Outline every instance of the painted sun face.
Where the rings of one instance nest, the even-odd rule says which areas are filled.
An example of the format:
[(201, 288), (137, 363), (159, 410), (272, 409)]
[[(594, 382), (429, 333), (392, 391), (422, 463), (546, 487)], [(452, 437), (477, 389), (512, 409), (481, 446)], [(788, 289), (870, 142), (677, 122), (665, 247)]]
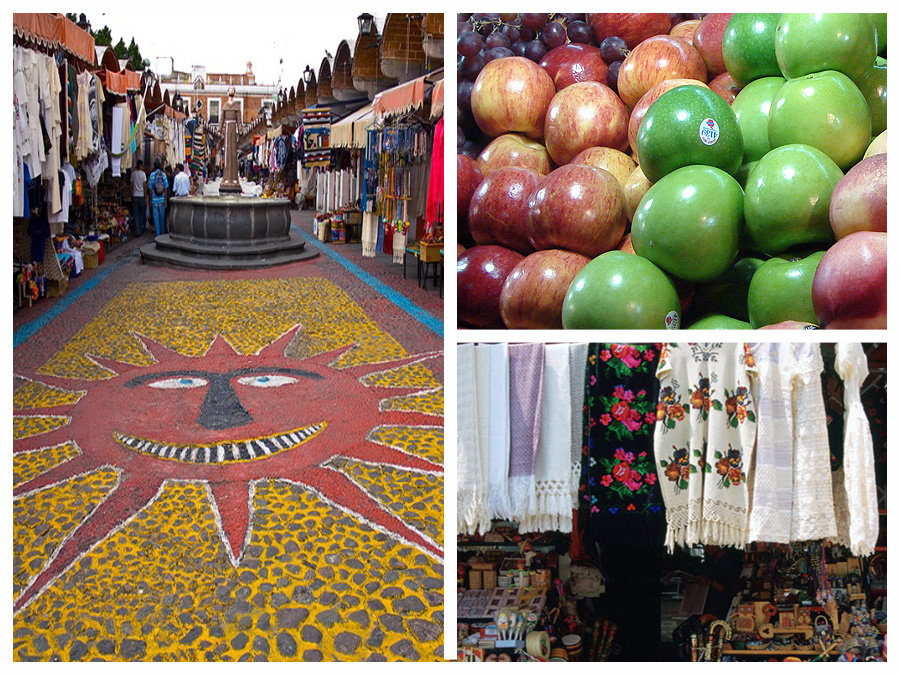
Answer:
[[(221, 524), (220, 534), (233, 565), (240, 564), (252, 524), (254, 482), (276, 477), (304, 485), (325, 500), (441, 561), (443, 549), (432, 539), (378, 505), (364, 490), (329, 464), (337, 456), (431, 474), (443, 473), (440, 463), (367, 441), (374, 424), (422, 423), (422, 415), (385, 406), (385, 390), (370, 384), (373, 366), (332, 367), (347, 347), (302, 360), (284, 356), (299, 327), (293, 327), (256, 354), (240, 354), (220, 334), (201, 356), (186, 356), (139, 334), (133, 336), (154, 361), (148, 367), (87, 356), (108, 373), (108, 378), (77, 382), (84, 390), (72, 391), (73, 381), (44, 376), (36, 385), (55, 389), (60, 400), (68, 401), (67, 415), (58, 415), (59, 429), (39, 438), (43, 445), (58, 437), (75, 440), (82, 453), (14, 488), (17, 497), (105, 466), (114, 466), (120, 476), (114, 490), (62, 545), (16, 597), (15, 612), (19, 611), (85, 552), (156, 497), (166, 480), (202, 481)], [(391, 368), (413, 365), (440, 355), (434, 352), (389, 362)], [(28, 451), (29, 441), (16, 443), (16, 452)]]

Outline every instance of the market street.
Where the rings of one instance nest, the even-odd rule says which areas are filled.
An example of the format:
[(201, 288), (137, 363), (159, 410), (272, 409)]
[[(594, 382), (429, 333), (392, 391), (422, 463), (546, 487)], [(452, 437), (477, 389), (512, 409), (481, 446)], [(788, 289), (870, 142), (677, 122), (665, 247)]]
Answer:
[(441, 660), (443, 650), (443, 302), (435, 287), (419, 288), (413, 265), (406, 278), (390, 257), (363, 258), (358, 246), (322, 244), (312, 236), (313, 211), (291, 211), (292, 224), (320, 254), (311, 260), (265, 269), (219, 272), (141, 264), (137, 247), (151, 241), (151, 234), (119, 244), (99, 267), (85, 271), (62, 297), (43, 300), (14, 314), (14, 602), (13, 649), (16, 660), (354, 660)]

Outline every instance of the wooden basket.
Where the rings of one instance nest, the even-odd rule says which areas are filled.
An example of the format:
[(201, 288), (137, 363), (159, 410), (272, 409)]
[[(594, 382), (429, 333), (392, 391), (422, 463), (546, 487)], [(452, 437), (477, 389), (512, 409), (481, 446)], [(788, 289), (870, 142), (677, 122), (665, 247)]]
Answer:
[(423, 263), (436, 262), (442, 259), (441, 251), (443, 247), (443, 242), (428, 242), (422, 241), (420, 244), (420, 258)]

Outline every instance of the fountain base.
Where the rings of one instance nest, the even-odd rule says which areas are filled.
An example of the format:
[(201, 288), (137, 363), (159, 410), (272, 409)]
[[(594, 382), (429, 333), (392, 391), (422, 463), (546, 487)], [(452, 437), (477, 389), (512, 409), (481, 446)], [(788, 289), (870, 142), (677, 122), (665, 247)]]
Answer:
[(309, 259), (318, 255), (317, 250), (306, 250), (306, 241), (296, 232), (291, 231), (289, 200), (229, 196), (222, 196), (173, 198), (170, 202), (170, 232), (156, 237), (154, 242), (141, 247), (140, 252), (142, 261), (175, 266), (224, 270), (231, 269), (250, 269), (281, 265)]

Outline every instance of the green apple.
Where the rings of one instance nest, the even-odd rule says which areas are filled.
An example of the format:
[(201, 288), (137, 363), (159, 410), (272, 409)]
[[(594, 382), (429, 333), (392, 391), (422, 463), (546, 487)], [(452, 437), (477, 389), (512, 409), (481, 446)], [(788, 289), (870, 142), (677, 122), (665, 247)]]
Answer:
[(862, 76), (866, 70), (874, 61), (877, 51), (876, 29), (871, 17), (864, 13), (817, 13), (795, 14), (786, 13), (781, 15), (776, 31), (775, 50), (778, 63), (784, 77), (789, 79), (827, 70), (836, 70), (856, 80)]
[(887, 62), (879, 56), (874, 63), (858, 83), (860, 90), (867, 102), (870, 111), (872, 128), (871, 132), (872, 136), (877, 136), (887, 128)]
[(722, 55), (727, 70), (739, 85), (744, 86), (757, 79), (770, 76), (782, 76), (775, 52), (775, 39), (778, 22), (781, 15), (776, 13), (735, 13), (727, 24), (722, 41)]
[(787, 81), (779, 76), (758, 79), (745, 86), (738, 94), (732, 103), (732, 108), (740, 126), (743, 140), (744, 152), (743, 162), (747, 163), (761, 159), (770, 149), (768, 130), (770, 108), (779, 90)]
[(679, 279), (697, 282), (707, 282), (721, 276), (733, 262), (736, 255), (743, 222), (743, 193), (737, 181), (729, 174), (716, 167), (699, 165), (693, 165), (676, 169), (652, 185), (639, 204), (632, 221), (632, 242), (635, 252)]
[(744, 195), (744, 213), (747, 233), (755, 246), (768, 255), (777, 255), (796, 245), (819, 244), (827, 245), (834, 240), (829, 218), (830, 197), (837, 183), (843, 176), (843, 172), (824, 152), (810, 146), (797, 144), (773, 149), (759, 161), (750, 173)]
[(812, 146), (824, 152), (845, 172), (862, 158), (872, 134), (871, 116), (866, 99), (851, 79), (842, 73), (832, 70), (828, 70), (788, 80), (778, 91), (770, 109), (768, 130), (769, 142), (772, 148), (798, 143)]
[(720, 330), (749, 329), (752, 327), (750, 323), (743, 321), (724, 315), (711, 314), (701, 317), (688, 326), (689, 329)]
[(756, 272), (751, 281), (748, 294), (748, 307), (750, 323), (754, 329), (790, 320), (818, 325), (812, 302), (812, 284), (816, 269), (825, 252), (819, 251), (802, 258), (786, 256), (772, 258), (763, 263)]
[(747, 180), (751, 171), (756, 165), (758, 161), (752, 161), (742, 165), (735, 177), (742, 189), (746, 189)]
[(869, 15), (873, 22), (876, 28), (877, 52), (879, 56), (886, 56), (887, 44), (887, 13), (870, 13)]
[(563, 326), (567, 329), (660, 329), (679, 326), (681, 305), (674, 283), (665, 273), (648, 260), (636, 255), (615, 250), (600, 255), (583, 268), (572, 281), (565, 298), (562, 313)]
[(697, 286), (691, 308), (692, 315), (724, 315), (743, 322), (748, 322), (747, 298), (750, 282), (757, 269), (764, 263), (763, 259), (749, 256), (740, 258), (720, 277), (709, 283)]
[(696, 85), (682, 85), (664, 93), (649, 107), (638, 129), (636, 148), (639, 163), (647, 179), (652, 183), (679, 168), (691, 165), (707, 165), (717, 167), (732, 175), (740, 168), (743, 156), (743, 142), (735, 114), (722, 97), (708, 88)]

